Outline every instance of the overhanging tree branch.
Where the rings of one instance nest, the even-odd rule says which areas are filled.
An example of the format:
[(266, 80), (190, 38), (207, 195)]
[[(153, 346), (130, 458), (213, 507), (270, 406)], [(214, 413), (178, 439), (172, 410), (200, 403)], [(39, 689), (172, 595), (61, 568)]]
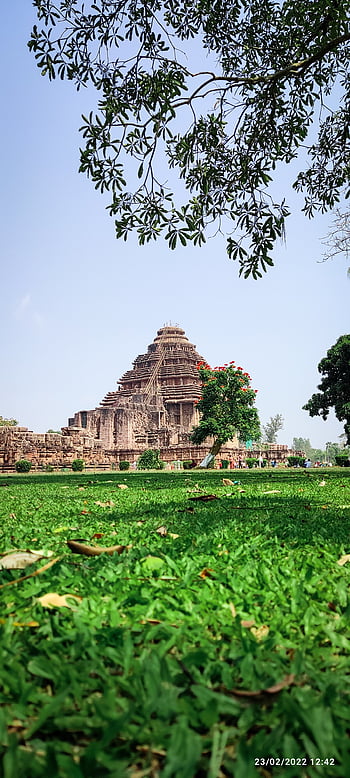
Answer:
[[(310, 167), (299, 175), (294, 187), (306, 193), (305, 212), (311, 217), (316, 210), (328, 210), (347, 191), (349, 176), (350, 81), (348, 71), (350, 33), (346, 3), (323, 0), (265, 0), (263, 5), (260, 0), (216, 0), (215, 4), (198, 0), (122, 0), (115, 2), (97, 0), (84, 8), (80, 0), (34, 0), (42, 28), (34, 28), (29, 45), (43, 74), (73, 80), (78, 88), (91, 81), (101, 95), (98, 113), (86, 119), (82, 129), (86, 144), (81, 153), (81, 171), (86, 173), (100, 191), (111, 190), (113, 195), (110, 211), (115, 218), (116, 234), (125, 238), (135, 228), (141, 244), (164, 233), (171, 249), (180, 241), (201, 245), (211, 224), (226, 232), (228, 256), (239, 261), (241, 275), (257, 278), (273, 263), (272, 251), (277, 240), (283, 239), (288, 208), (284, 202), (275, 203), (269, 191), (277, 165), (295, 160), (301, 147), (309, 152)], [(180, 177), (189, 196), (180, 206), (167, 175)], [(192, 54), (208, 53), (209, 68), (191, 67)], [(330, 96), (335, 85), (340, 99), (332, 113), (325, 106), (324, 95)], [(310, 146), (307, 141), (310, 124), (319, 130), (318, 140)]]

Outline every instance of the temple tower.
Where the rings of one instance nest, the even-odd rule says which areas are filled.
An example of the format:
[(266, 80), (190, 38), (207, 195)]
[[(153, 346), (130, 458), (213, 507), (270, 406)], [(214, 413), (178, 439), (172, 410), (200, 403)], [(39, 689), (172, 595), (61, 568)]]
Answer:
[(198, 421), (198, 413), (195, 406), (201, 395), (201, 385), (196, 364), (204, 359), (197, 352), (194, 344), (190, 343), (183, 329), (176, 325), (168, 324), (161, 328), (145, 353), (137, 356), (133, 363), (133, 368), (125, 373), (118, 383), (118, 388), (107, 393), (98, 408), (90, 411), (81, 411), (68, 421), (71, 426), (83, 427), (91, 434), (102, 441), (104, 448), (110, 449), (141, 451), (147, 448), (161, 448), (189, 445), (189, 438), (192, 428)]

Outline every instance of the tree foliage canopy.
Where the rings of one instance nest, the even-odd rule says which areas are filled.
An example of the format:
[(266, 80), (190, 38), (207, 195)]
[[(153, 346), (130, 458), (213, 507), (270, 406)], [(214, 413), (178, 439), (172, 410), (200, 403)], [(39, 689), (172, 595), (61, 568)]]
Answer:
[(263, 438), (265, 442), (270, 443), (275, 443), (277, 440), (277, 436), (278, 432), (282, 429), (284, 424), (284, 420), (281, 414), (277, 414), (273, 417), (271, 417), (268, 423), (263, 426)]
[[(296, 158), (301, 148), (308, 150), (309, 166), (297, 176), (294, 187), (305, 192), (304, 212), (309, 216), (335, 206), (342, 194), (348, 194), (350, 85), (348, 70), (350, 32), (348, 22), (349, 0), (204, 0), (99, 0), (83, 3), (79, 0), (34, 0), (40, 25), (34, 27), (29, 45), (44, 76), (72, 80), (78, 88), (91, 82), (100, 95), (98, 110), (84, 119), (80, 170), (90, 177), (99, 191), (111, 191), (110, 213), (115, 219), (116, 235), (125, 239), (135, 229), (141, 245), (163, 233), (171, 248), (189, 241), (201, 246), (209, 230), (225, 232), (229, 257), (239, 261), (241, 275), (259, 277), (273, 262), (271, 254), (276, 239), (283, 238), (288, 208), (284, 200), (277, 202), (271, 185), (281, 165)], [(181, 191), (174, 194), (169, 174), (172, 168), (184, 184), (184, 203), (180, 205)], [(310, 141), (306, 138), (312, 122), (319, 132)], [(336, 86), (336, 107), (332, 109), (332, 92)]]
[(347, 443), (350, 444), (350, 335), (343, 335), (337, 341), (327, 352), (326, 357), (321, 360), (318, 366), (318, 370), (323, 377), (317, 388), (321, 390), (312, 396), (303, 408), (309, 412), (310, 416), (321, 416), (326, 421), (330, 408), (334, 408), (335, 414), (338, 420), (342, 422), (345, 421), (344, 428), (346, 435)]
[(207, 364), (199, 363), (198, 367), (200, 377), (202, 381), (202, 396), (197, 405), (200, 416), (200, 422), (193, 430), (191, 437), (192, 443), (201, 444), (209, 437), (214, 437), (214, 442), (211, 453), (217, 454), (223, 444), (237, 435), (241, 440), (256, 439), (260, 434), (260, 424), (257, 410), (254, 406), (257, 392), (250, 387), (250, 375), (243, 371), (241, 367), (234, 367), (233, 363), (212, 370)]
[(13, 418), (8, 419), (1, 416), (0, 417), (0, 427), (5, 426), (16, 426), (18, 425), (18, 421)]

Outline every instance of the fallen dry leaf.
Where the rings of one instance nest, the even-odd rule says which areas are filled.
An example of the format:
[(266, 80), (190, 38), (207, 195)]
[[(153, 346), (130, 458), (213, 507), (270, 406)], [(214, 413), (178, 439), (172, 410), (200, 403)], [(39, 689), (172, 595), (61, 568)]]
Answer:
[(109, 500), (105, 502), (97, 501), (95, 501), (95, 504), (101, 507), (114, 507), (116, 503), (111, 500)]
[(128, 486), (125, 484), (118, 484), (118, 488), (121, 489), (128, 489)]
[(72, 540), (66, 542), (68, 546), (73, 553), (85, 555), (90, 556), (96, 556), (105, 553), (111, 555), (115, 553), (120, 554), (127, 548), (131, 546), (121, 545), (117, 545), (108, 547), (96, 546), (92, 546)]
[(262, 494), (271, 494), (280, 493), (281, 490), (269, 490), (267, 491), (263, 491)]
[(343, 555), (340, 559), (337, 560), (337, 564), (341, 566), (345, 565), (350, 559), (350, 554), (345, 554), (347, 555)]
[(250, 619), (252, 620), (243, 620), (241, 621), (241, 625), (246, 628), (250, 628), (255, 625), (255, 619)]
[(3, 557), (0, 561), (0, 568), (7, 569), (22, 569), (45, 557), (46, 555), (40, 551), (36, 552), (28, 551), (22, 552), (15, 552)]
[(216, 495), (209, 494), (207, 495), (201, 495), (196, 497), (192, 497), (188, 498), (189, 500), (196, 501), (209, 501), (219, 499)]
[(199, 574), (199, 578), (200, 576), (203, 580), (204, 579), (207, 577), (212, 577), (211, 574), (211, 573), (215, 571), (211, 568), (204, 568)]
[(36, 576), (45, 571), (61, 560), (62, 556), (59, 556), (49, 562), (40, 568), (30, 573), (25, 576), (21, 576), (20, 578), (12, 580), (0, 585), (0, 590), (8, 586), (13, 585), (28, 579)]
[(92, 537), (91, 539), (97, 538), (98, 539), (99, 539), (104, 536), (105, 533), (95, 533)]
[(273, 686), (269, 687), (265, 689), (253, 691), (233, 688), (232, 692), (235, 696), (250, 697), (259, 697), (265, 694), (275, 694), (294, 683), (295, 674), (288, 674), (278, 683)]
[[(36, 599), (43, 607), (52, 608), (61, 607), (65, 607), (72, 608), (72, 607), (82, 601), (82, 597), (70, 594), (60, 595), (54, 592), (50, 592)], [(70, 600), (76, 601), (71, 603)]]
[(233, 618), (236, 618), (237, 614), (236, 608), (232, 602), (229, 602), (229, 607)]
[(156, 531), (159, 535), (163, 537), (167, 535), (168, 534), (167, 529), (165, 526), (160, 526), (160, 527), (156, 529)]
[(234, 483), (231, 479), (225, 478), (223, 478), (222, 481), (222, 483), (226, 486), (234, 485)]
[(179, 534), (173, 533), (168, 533), (169, 535), (172, 539), (176, 539), (176, 538), (180, 537)]
[[(13, 626), (16, 627), (36, 627), (40, 626), (39, 622), (32, 620), (33, 621), (25, 622), (18, 622), (16, 621), (12, 622)], [(1, 618), (0, 620), (0, 624), (6, 624), (6, 623), (8, 619), (5, 619)]]
[(324, 487), (326, 485), (326, 481), (324, 480), (322, 480), (319, 484), (320, 487)]
[(254, 625), (251, 629), (251, 632), (255, 637), (258, 642), (259, 642), (264, 639), (268, 635), (269, 631), (269, 627), (266, 625), (262, 625), (259, 627), (254, 627)]

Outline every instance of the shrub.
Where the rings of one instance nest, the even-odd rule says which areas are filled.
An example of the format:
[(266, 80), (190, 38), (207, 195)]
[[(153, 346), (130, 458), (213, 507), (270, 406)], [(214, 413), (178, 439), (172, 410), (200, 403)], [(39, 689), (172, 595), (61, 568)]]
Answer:
[(54, 468), (53, 465), (49, 464), (46, 464), (45, 468), (45, 472), (54, 472)]
[(221, 463), (222, 469), (227, 469), (229, 465), (229, 460), (223, 459), (222, 458)]
[(148, 449), (143, 452), (140, 456), (138, 460), (137, 467), (139, 469), (163, 469), (164, 463), (159, 459), (160, 451), (158, 450)]
[(119, 461), (119, 470), (124, 471), (129, 469), (130, 467), (130, 462), (126, 460), (123, 460)]
[(194, 466), (194, 460), (190, 459), (192, 460), (185, 460), (182, 462), (183, 468), (184, 470), (188, 470), (193, 468)]
[(299, 466), (301, 467), (304, 465), (305, 457), (299, 456), (289, 456), (287, 459), (289, 468), (290, 467), (295, 467)]
[(18, 460), (15, 464), (15, 468), (17, 472), (21, 473), (25, 473), (29, 472), (32, 466), (32, 462), (29, 462), (31, 461), (24, 459), (20, 459), (22, 460)]
[(83, 470), (85, 465), (84, 460), (80, 459), (76, 459), (72, 461), (71, 467), (74, 472), (82, 471)]
[(256, 458), (246, 458), (246, 463), (249, 469), (250, 469), (258, 465), (258, 459)]
[(336, 455), (335, 458), (336, 465), (340, 466), (341, 467), (350, 467), (350, 457), (349, 453), (345, 453), (341, 455)]

